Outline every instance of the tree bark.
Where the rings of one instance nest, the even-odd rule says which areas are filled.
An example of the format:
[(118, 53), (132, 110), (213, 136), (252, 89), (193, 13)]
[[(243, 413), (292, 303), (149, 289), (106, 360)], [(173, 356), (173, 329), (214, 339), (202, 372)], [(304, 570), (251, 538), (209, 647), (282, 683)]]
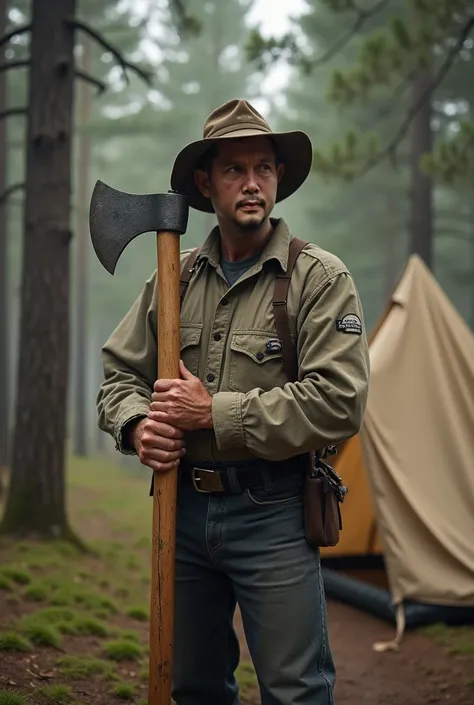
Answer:
[[(7, 201), (0, 203), (0, 495), (3, 494), (3, 481), (6, 474), (9, 459), (8, 444), (10, 424), (9, 401), (9, 388), (10, 380), (9, 376), (8, 315), (8, 294), (7, 259), (8, 255), (7, 234), (8, 220)], [(0, 121), (0, 194), (5, 191), (7, 183), (7, 154), (6, 121)], [(6, 76), (5, 72), (0, 72), (0, 112), (6, 110)], [(4, 35), (6, 30), (7, 16), (6, 0), (0, 0), (0, 36)], [(3, 47), (0, 51), (0, 64), (5, 56)]]
[[(89, 237), (89, 231), (87, 215), (87, 205), (89, 193), (90, 149), (90, 140), (87, 134), (82, 134), (79, 139), (78, 160), (78, 196), (77, 200), (78, 214), (78, 242), (76, 275), (77, 279), (76, 296), (76, 341), (75, 350), (76, 370), (75, 379), (76, 387), (74, 417), (74, 454), (81, 457), (87, 456), (87, 385), (86, 374), (88, 350), (87, 309), (87, 257)], [(79, 119), (82, 127), (87, 126), (90, 120), (91, 108), (91, 86), (82, 82), (80, 89), (80, 112)], [(84, 38), (84, 44), (83, 70), (89, 74), (91, 67), (91, 54), (90, 39)]]
[[(411, 206), (409, 254), (416, 254), (420, 256), (428, 267), (432, 268), (433, 218), (433, 209), (432, 180), (420, 170), (420, 160), (423, 155), (432, 151), (432, 130), (431, 126), (432, 106), (431, 101), (427, 100), (418, 112), (412, 124), (412, 139), (411, 160), (412, 164), (411, 177)], [(413, 88), (413, 103), (417, 102), (430, 85), (430, 72), (425, 69), (420, 69), (414, 81)]]
[(69, 276), (71, 139), (74, 79), (74, 32), (66, 25), (66, 20), (75, 16), (76, 0), (34, 0), (32, 8), (31, 65), (29, 80), (29, 107), (27, 137), (25, 206), (24, 213), (24, 242), (17, 405), (12, 457), (11, 485), (2, 527), (3, 532), (13, 535), (33, 534), (46, 537), (70, 537), (65, 504), (65, 447), (67, 399), (69, 331)]

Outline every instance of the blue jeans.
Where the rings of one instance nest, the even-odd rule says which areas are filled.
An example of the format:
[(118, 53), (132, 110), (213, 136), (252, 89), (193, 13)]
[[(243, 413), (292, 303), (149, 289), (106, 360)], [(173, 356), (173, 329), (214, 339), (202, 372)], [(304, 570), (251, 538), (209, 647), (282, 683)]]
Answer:
[(239, 662), (239, 644), (233, 628), (233, 619), (236, 603), (240, 606), (246, 638), (259, 683), (262, 705), (333, 705), (335, 671), (327, 633), (326, 609), (319, 554), (308, 545), (304, 534), (301, 475), (297, 473), (277, 481), (270, 487), (225, 496), (200, 494), (189, 484), (181, 482), (178, 488), (173, 696), (177, 705), (240, 705), (234, 672)]

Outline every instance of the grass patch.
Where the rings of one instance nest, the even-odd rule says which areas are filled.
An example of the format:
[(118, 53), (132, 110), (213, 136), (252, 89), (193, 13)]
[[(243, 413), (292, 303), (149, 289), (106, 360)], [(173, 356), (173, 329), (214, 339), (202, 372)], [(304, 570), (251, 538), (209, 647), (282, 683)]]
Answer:
[(117, 684), (116, 684), (112, 690), (112, 694), (117, 697), (123, 700), (132, 701), (134, 698), (136, 690), (135, 686), (130, 683), (122, 682)]
[(128, 639), (118, 639), (107, 642), (104, 646), (104, 652), (108, 659), (120, 662), (123, 661), (135, 661), (141, 658), (143, 651), (142, 647), (137, 643)]
[(62, 705), (71, 703), (72, 697), (72, 690), (70, 686), (61, 684), (56, 684), (54, 685), (44, 686), (39, 689), (39, 692), (48, 699), (48, 705)]
[(468, 626), (450, 627), (440, 623), (427, 626), (420, 630), (423, 634), (436, 640), (437, 643), (446, 648), (449, 655), (455, 655), (474, 656), (474, 628)]
[(31, 578), (30, 574), (26, 571), (22, 569), (11, 566), (5, 566), (0, 569), (0, 575), (20, 585), (26, 585), (31, 582)]
[(137, 643), (140, 643), (140, 634), (139, 634), (133, 630), (123, 630), (123, 629), (116, 635), (118, 636), (122, 639), (123, 639)]
[(24, 634), (31, 642), (33, 644), (37, 646), (59, 648), (61, 643), (61, 636), (58, 630), (53, 626), (38, 622), (30, 621), (22, 630)]
[(15, 632), (5, 632), (0, 634), (0, 651), (21, 652), (29, 652), (32, 648), (32, 644), (27, 638)]
[(118, 607), (110, 598), (99, 593), (88, 590), (81, 589), (76, 586), (63, 586), (55, 592), (50, 600), (51, 606), (79, 606), (86, 610), (94, 612), (100, 611), (102, 614), (113, 615), (119, 613)]
[(12, 584), (10, 580), (4, 575), (0, 575), (0, 590), (5, 591), (11, 591), (12, 589)]
[(149, 616), (148, 611), (146, 608), (138, 606), (134, 606), (127, 609), (126, 615), (130, 618), (135, 620), (144, 622), (148, 621)]
[(253, 666), (250, 662), (244, 661), (239, 664), (236, 673), (236, 678), (239, 685), (240, 693), (243, 698), (247, 697), (251, 691), (258, 687), (258, 680)]
[(102, 659), (89, 656), (70, 656), (72, 655), (59, 658), (56, 663), (60, 669), (63, 676), (71, 678), (73, 680), (80, 680), (87, 679), (94, 676), (100, 676), (106, 679), (113, 679), (115, 676), (114, 666), (109, 662)]
[(0, 705), (31, 705), (31, 702), (25, 695), (8, 690), (0, 689)]
[(48, 590), (45, 586), (38, 584), (32, 584), (25, 589), (23, 593), (23, 597), (27, 600), (31, 602), (39, 602), (46, 601), (49, 593)]
[(101, 621), (89, 616), (85, 616), (83, 617), (79, 617), (74, 621), (72, 626), (74, 631), (72, 633), (79, 635), (88, 635), (100, 637), (105, 637), (109, 636), (110, 632), (109, 628)]
[(468, 641), (464, 642), (461, 640), (455, 645), (450, 647), (449, 652), (452, 655), (461, 655), (474, 656), (474, 637), (472, 641)]

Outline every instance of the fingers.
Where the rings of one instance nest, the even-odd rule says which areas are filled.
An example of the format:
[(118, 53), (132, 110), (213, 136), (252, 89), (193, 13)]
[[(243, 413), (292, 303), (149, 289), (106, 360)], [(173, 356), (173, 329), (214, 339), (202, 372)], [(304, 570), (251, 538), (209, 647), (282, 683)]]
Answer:
[(148, 467), (154, 471), (159, 472), (168, 472), (177, 469), (179, 464), (179, 460), (172, 463), (161, 463), (157, 461), (150, 461), (149, 463), (145, 463)]
[(178, 377), (178, 379), (159, 379), (154, 382), (153, 391), (156, 392), (167, 392), (172, 388), (180, 385), (181, 381)]
[(157, 471), (165, 471), (170, 470), (178, 466), (181, 459), (185, 453), (185, 448), (175, 451), (169, 451), (157, 448), (142, 446), (139, 449), (138, 456), (141, 463)]
[(185, 448), (175, 451), (168, 451), (156, 448), (145, 448), (143, 453), (144, 459), (148, 462), (156, 462), (166, 464), (171, 464), (176, 462), (180, 460), (185, 453)]
[(183, 361), (181, 360), (180, 359), (179, 365), (179, 369), (180, 375), (183, 380), (188, 380), (193, 378), (194, 376), (185, 366)]
[[(154, 417), (154, 412), (150, 412), (146, 421), (143, 426), (143, 432), (146, 436), (148, 442), (153, 438), (167, 439), (173, 441), (181, 441), (184, 436), (184, 431), (165, 422), (156, 420)], [(167, 447), (169, 449), (173, 449), (173, 446)]]

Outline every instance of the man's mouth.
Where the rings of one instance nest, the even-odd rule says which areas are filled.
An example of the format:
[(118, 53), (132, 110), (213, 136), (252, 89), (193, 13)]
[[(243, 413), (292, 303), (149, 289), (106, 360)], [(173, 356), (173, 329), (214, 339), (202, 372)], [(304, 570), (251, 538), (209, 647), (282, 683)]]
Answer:
[(247, 200), (239, 204), (239, 208), (248, 209), (253, 209), (261, 207), (263, 207), (263, 205), (262, 201), (253, 199), (254, 200)]

